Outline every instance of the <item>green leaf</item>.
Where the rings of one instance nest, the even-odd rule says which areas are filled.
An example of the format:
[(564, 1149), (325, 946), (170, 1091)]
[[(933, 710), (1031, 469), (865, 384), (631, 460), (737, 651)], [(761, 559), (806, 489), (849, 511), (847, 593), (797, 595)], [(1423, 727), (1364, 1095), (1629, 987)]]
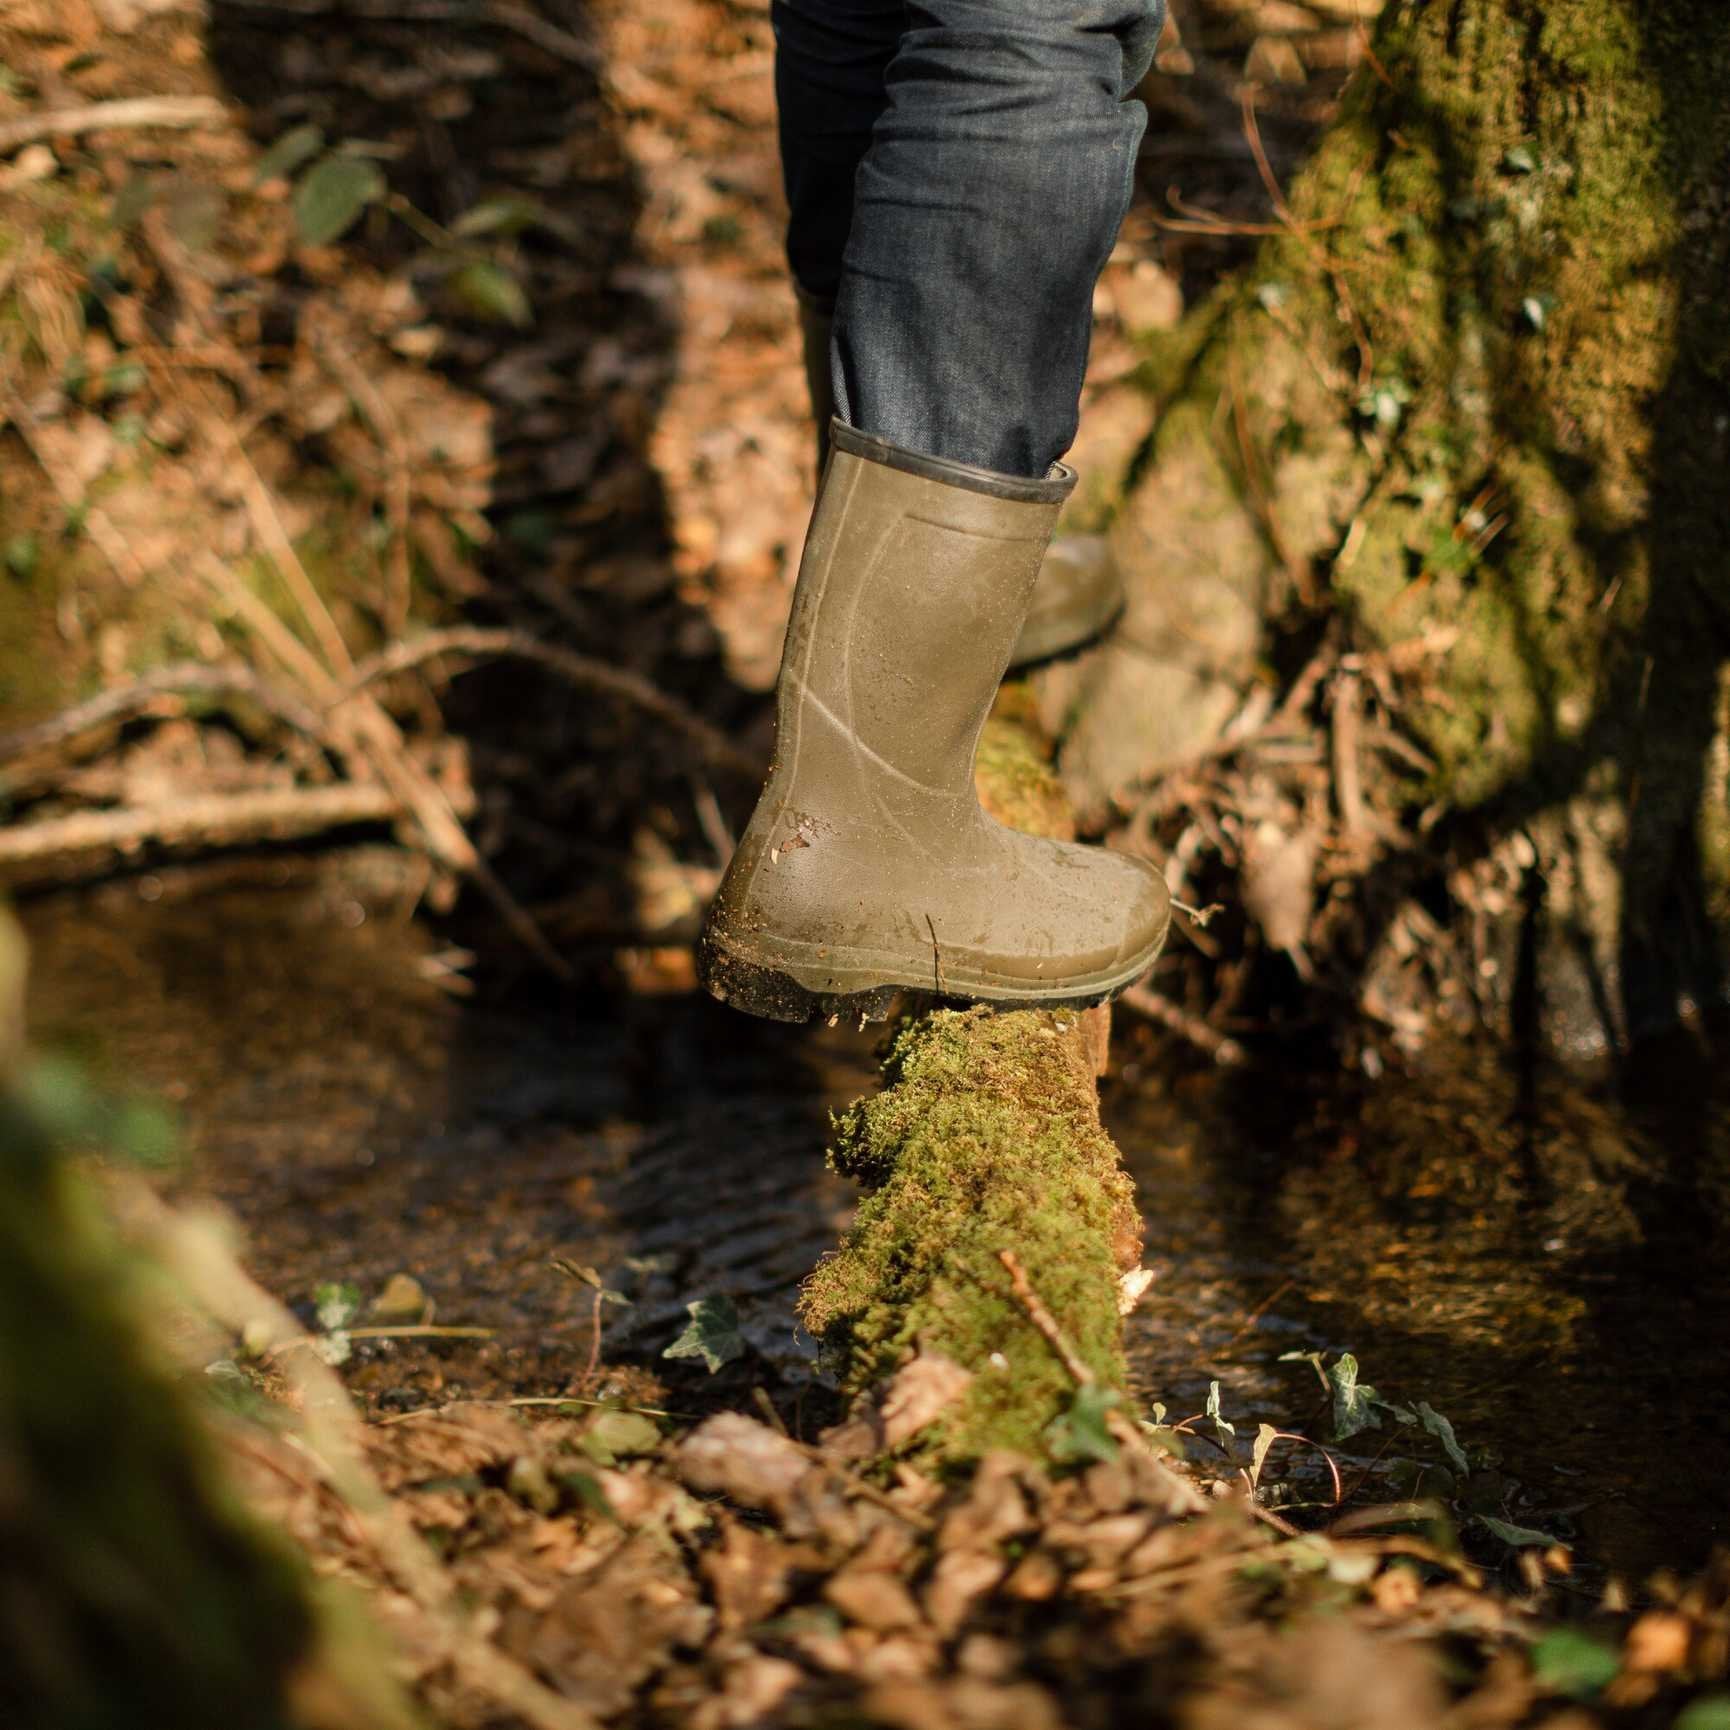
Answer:
[(740, 1329), (739, 1315), (731, 1299), (722, 1294), (686, 1305), (691, 1320), (684, 1331), (661, 1355), (667, 1359), (701, 1358), (712, 1375), (724, 1365), (744, 1355), (746, 1348)]
[(1109, 1461), (1117, 1458), (1118, 1446), (1108, 1427), (1108, 1415), (1121, 1399), (1115, 1391), (1093, 1385), (1077, 1389), (1067, 1410), (1049, 1424), (1044, 1433), (1048, 1450), (1053, 1460), (1063, 1465), (1084, 1461)]
[(579, 1445), (588, 1456), (601, 1466), (611, 1466), (619, 1459), (652, 1452), (660, 1443), (661, 1433), (654, 1421), (641, 1413), (624, 1410), (609, 1410), (599, 1414), (582, 1437)]
[(1381, 1428), (1376, 1407), (1382, 1403), (1374, 1388), (1359, 1381), (1359, 1367), (1354, 1355), (1347, 1351), (1327, 1371), (1333, 1394), (1333, 1431), (1335, 1441), (1343, 1441), (1364, 1430)]
[(277, 138), (257, 160), (252, 180), (256, 186), (275, 179), (286, 179), (324, 148), (325, 136), (322, 128), (314, 124), (305, 124), (291, 129)]
[(1619, 1662), (1616, 1652), (1592, 1636), (1578, 1629), (1564, 1627), (1553, 1630), (1534, 1645), (1531, 1654), (1533, 1672), (1541, 1684), (1555, 1692), (1580, 1700), (1596, 1694), (1618, 1674)]
[(384, 196), (388, 187), (377, 164), (360, 157), (335, 153), (323, 158), (301, 176), (295, 187), (292, 204), (299, 237), (308, 246), (325, 246), (343, 236), (369, 206)]
[(1689, 1703), (1674, 1720), (1672, 1730), (1730, 1730), (1730, 1694), (1715, 1694), (1700, 1697)]
[(9, 572), (22, 581), (28, 581), (38, 566), (40, 551), (39, 542), (33, 534), (19, 533), (8, 538), (0, 550), (0, 558)]
[(550, 1475), (551, 1481), (567, 1492), (586, 1508), (621, 1526), (623, 1522), (599, 1481), (587, 1472), (566, 1469), (553, 1471)]
[(1213, 1424), (1224, 1448), (1226, 1435), (1235, 1436), (1235, 1426), (1222, 1418), (1221, 1410), (1220, 1383), (1216, 1380), (1210, 1382), (1204, 1414)]
[(1557, 1537), (1539, 1530), (1521, 1526), (1486, 1515), (1480, 1514), (1475, 1516), (1492, 1534), (1513, 1547), (1555, 1546), (1561, 1542)]
[(345, 1328), (354, 1322), (361, 1309), (362, 1296), (358, 1286), (348, 1282), (324, 1282), (315, 1287), (314, 1298), (315, 1311), (320, 1327), (332, 1332)]
[(473, 260), (456, 271), (449, 280), (450, 291), (466, 310), (483, 319), (522, 328), (533, 323), (533, 310), (519, 280), (502, 266), (487, 260)]
[(1425, 1431), (1438, 1439), (1449, 1459), (1457, 1468), (1462, 1476), (1470, 1476), (1469, 1462), (1457, 1439), (1451, 1422), (1426, 1402), (1419, 1401), (1416, 1410)]
[(484, 200), (464, 212), (452, 225), (452, 232), (460, 236), (471, 238), (492, 234), (511, 235), (544, 223), (548, 213), (539, 202), (519, 195), (507, 195)]

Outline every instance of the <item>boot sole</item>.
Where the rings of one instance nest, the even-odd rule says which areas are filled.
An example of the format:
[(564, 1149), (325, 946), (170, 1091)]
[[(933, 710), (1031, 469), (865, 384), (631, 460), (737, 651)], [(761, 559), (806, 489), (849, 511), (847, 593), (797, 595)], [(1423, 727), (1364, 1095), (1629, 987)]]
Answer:
[(801, 969), (809, 983), (796, 976), (793, 966), (747, 958), (722, 938), (706, 933), (698, 948), (698, 980), (714, 998), (752, 1016), (801, 1024), (815, 1016), (856, 1018), (860, 1023), (887, 1019), (898, 995), (909, 990), (948, 1001), (985, 1004), (998, 1009), (1083, 1009), (1111, 1001), (1143, 975), (1163, 948), (1165, 935), (1133, 968), (1082, 982), (1045, 987), (966, 974), (954, 978), (934, 965), (915, 971), (877, 965), (846, 965), (843, 952), (831, 952), (820, 972)]

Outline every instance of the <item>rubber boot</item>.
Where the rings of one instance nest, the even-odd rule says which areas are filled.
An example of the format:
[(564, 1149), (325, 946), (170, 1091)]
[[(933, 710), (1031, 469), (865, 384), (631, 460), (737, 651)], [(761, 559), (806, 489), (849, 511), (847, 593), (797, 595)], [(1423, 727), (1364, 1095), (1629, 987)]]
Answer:
[(1079, 1005), (1104, 1001), (1144, 972), (1160, 950), (1169, 920), (1169, 893), (1149, 864), (1100, 849), (1031, 837), (998, 824), (981, 809), (972, 780), (977, 742), (1019, 632), (1060, 507), (1075, 478), (1061, 466), (1049, 480), (1029, 480), (908, 453), (837, 422), (795, 592), (779, 679), (775, 759), (767, 784), (724, 878), (699, 946), (699, 974), (712, 995), (754, 1014), (796, 1022), (822, 1012), (881, 1018), (902, 987), (1009, 1007)]
[[(1103, 636), (1119, 618), (1126, 604), (1123, 585), (1104, 536), (1066, 535), (1054, 540), (1042, 565), (1026, 620), (1009, 659), (1010, 668), (1022, 668), (1074, 652)], [(829, 355), (833, 321), (832, 309), (796, 290), (799, 304), (805, 368), (816, 428), (817, 472), (820, 479), (826, 463), (834, 404)]]

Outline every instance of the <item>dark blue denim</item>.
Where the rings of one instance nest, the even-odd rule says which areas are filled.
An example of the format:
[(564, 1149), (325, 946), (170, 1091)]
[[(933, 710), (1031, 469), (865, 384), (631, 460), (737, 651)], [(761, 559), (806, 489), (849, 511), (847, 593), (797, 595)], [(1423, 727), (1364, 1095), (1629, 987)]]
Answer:
[(832, 363), (837, 411), (854, 426), (908, 449), (1013, 474), (1042, 477), (1073, 441), (1091, 329), (1092, 292), (1125, 212), (1146, 111), (1130, 94), (1150, 63), (1166, 0), (774, 0), (782, 160), (790, 208), (789, 261), (801, 290), (836, 307)]

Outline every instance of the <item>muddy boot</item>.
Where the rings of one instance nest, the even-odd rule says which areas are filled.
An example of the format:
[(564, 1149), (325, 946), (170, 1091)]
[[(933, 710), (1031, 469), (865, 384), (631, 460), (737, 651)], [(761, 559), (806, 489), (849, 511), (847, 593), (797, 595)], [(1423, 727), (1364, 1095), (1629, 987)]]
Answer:
[(1152, 866), (1113, 852), (1026, 836), (992, 821), (979, 806), (973, 779), (976, 745), (1030, 600), (1053, 526), (1074, 475), (1031, 481), (906, 452), (837, 423), (792, 605), (780, 675), (774, 767), (704, 927), (698, 969), (711, 994), (753, 1014), (800, 1022), (816, 1012), (882, 1017), (899, 987), (1010, 1007), (1076, 1005), (1103, 1001), (1139, 976), (1158, 955), (1170, 917), (1166, 885)]
[[(1024, 668), (1084, 648), (1105, 634), (1121, 615), (1126, 601), (1122, 583), (1104, 536), (1066, 535), (1053, 541), (1042, 564), (1028, 615), (1009, 659), (1010, 669)], [(829, 360), (832, 310), (798, 292), (806, 376), (816, 425), (817, 473), (821, 478), (828, 455), (829, 428), (834, 406)]]

